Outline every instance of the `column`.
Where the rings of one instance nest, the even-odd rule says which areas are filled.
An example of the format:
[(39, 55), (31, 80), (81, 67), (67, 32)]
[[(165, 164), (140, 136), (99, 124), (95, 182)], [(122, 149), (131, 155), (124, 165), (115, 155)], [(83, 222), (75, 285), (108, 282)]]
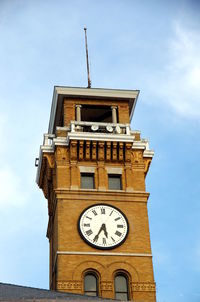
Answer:
[(112, 112), (112, 123), (117, 123), (117, 106), (111, 106)]
[(76, 105), (76, 121), (80, 122), (81, 120), (81, 107), (83, 106), (79, 105)]

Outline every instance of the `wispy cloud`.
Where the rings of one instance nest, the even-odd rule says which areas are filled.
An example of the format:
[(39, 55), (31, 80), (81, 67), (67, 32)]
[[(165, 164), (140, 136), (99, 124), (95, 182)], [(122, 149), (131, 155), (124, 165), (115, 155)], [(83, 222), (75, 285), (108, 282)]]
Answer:
[(159, 75), (160, 79), (156, 81), (158, 86), (158, 96), (178, 114), (184, 117), (193, 118), (200, 118), (200, 38), (199, 33), (194, 29), (186, 28), (180, 20), (173, 23), (173, 36), (169, 41), (167, 50), (168, 54), (168, 59), (165, 66)]

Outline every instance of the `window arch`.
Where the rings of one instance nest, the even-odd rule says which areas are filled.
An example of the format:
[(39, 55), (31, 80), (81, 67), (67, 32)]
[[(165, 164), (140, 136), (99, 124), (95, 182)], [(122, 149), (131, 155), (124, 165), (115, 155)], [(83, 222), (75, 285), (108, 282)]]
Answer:
[(119, 273), (115, 275), (114, 283), (115, 287), (115, 299), (119, 300), (128, 301), (129, 299), (128, 281), (128, 278), (126, 274), (122, 273)]
[(98, 296), (98, 279), (97, 275), (93, 272), (87, 272), (84, 276), (84, 293), (85, 295), (94, 296)]

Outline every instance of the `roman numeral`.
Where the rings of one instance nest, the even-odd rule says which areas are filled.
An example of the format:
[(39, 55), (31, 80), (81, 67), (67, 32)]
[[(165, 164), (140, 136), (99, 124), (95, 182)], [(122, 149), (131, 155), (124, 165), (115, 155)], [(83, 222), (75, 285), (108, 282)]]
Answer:
[(125, 226), (121, 225), (117, 225), (117, 228), (123, 228)]
[(105, 246), (106, 242), (106, 238), (101, 239), (103, 240), (103, 243)]
[(90, 223), (86, 223), (85, 222), (84, 227), (90, 227)]
[(86, 234), (89, 236), (94, 233), (92, 231), (91, 229), (87, 231), (86, 230)]
[(95, 210), (92, 210), (93, 213), (96, 217), (97, 213)]
[(85, 217), (91, 220), (93, 219), (87, 216)]
[(105, 208), (101, 208), (101, 214), (105, 214)]
[(119, 221), (117, 220), (121, 219), (121, 217), (117, 217), (116, 219), (115, 217), (115, 221)]
[(113, 212), (113, 210), (112, 210), (109, 216), (111, 216)]
[(117, 231), (116, 230), (115, 234), (120, 237), (122, 234), (121, 232)]

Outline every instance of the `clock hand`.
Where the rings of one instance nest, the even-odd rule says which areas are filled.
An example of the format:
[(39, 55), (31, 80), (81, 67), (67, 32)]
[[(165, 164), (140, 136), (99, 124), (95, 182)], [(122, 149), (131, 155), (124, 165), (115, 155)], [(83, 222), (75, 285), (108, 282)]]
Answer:
[(98, 241), (99, 235), (100, 234), (103, 229), (104, 231), (103, 223), (99, 231), (95, 237), (94, 236), (93, 242), (94, 242)]
[(102, 228), (106, 237), (107, 239), (108, 237), (108, 233), (106, 229), (106, 225), (104, 224), (102, 224)]

